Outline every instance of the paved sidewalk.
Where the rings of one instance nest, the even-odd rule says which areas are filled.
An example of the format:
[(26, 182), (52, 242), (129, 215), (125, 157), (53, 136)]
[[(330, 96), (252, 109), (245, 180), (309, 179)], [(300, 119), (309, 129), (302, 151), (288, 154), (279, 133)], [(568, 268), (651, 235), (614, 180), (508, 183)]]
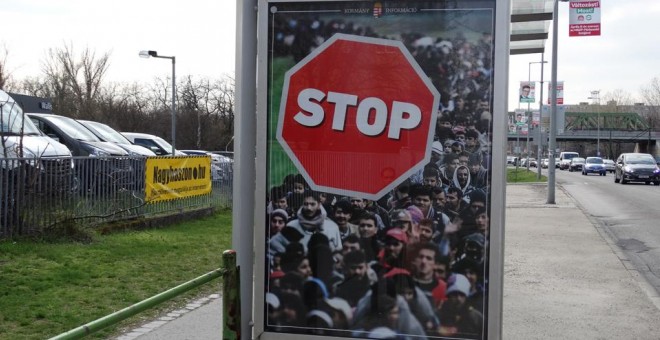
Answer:
[[(547, 194), (546, 185), (508, 185), (507, 190), (505, 241), (503, 339), (510, 340), (551, 339), (659, 339), (660, 311), (660, 299), (656, 292), (646, 289), (646, 284), (638, 280), (638, 275), (623, 256), (599, 231), (600, 227), (594, 224), (560, 187), (555, 191), (556, 205), (545, 205)], [(195, 301), (182, 310), (176, 311), (119, 337), (123, 340), (166, 340), (221, 339), (221, 299), (216, 295), (202, 301)]]

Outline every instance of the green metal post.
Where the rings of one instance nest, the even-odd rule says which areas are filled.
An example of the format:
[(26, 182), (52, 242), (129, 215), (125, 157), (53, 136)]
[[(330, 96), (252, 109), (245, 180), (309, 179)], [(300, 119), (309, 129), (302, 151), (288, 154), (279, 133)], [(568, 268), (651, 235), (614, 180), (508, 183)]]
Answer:
[(150, 308), (199, 286), (209, 282), (214, 279), (221, 277), (227, 271), (224, 269), (217, 269), (204, 275), (142, 301), (116, 312), (51, 338), (50, 340), (79, 339), (106, 327), (117, 323)]
[(223, 268), (226, 269), (223, 275), (223, 340), (241, 340), (241, 319), (240, 296), (240, 268), (236, 266), (237, 260), (236, 251), (232, 250), (227, 250), (223, 252)]

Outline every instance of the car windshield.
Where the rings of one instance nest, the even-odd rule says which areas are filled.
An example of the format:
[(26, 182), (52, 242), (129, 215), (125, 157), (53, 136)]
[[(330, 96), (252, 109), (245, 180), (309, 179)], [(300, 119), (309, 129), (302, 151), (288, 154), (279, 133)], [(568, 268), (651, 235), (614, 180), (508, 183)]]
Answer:
[(101, 140), (90, 131), (76, 121), (70, 118), (61, 116), (48, 116), (46, 119), (50, 121), (55, 125), (61, 129), (64, 133), (77, 140), (97, 142)]
[(590, 157), (586, 159), (586, 163), (593, 164), (603, 164), (603, 160), (601, 158), (595, 157)]
[(41, 134), (38, 129), (30, 119), (24, 119), (26, 118), (22, 110), (18, 104), (10, 100), (8, 96), (1, 92), (0, 93), (0, 133), (4, 135), (39, 135)]
[(105, 140), (118, 144), (132, 144), (131, 142), (117, 131), (113, 129), (109, 126), (105, 124), (97, 122), (87, 121), (80, 122), (87, 127), (91, 128), (95, 133)]
[(627, 160), (627, 164), (645, 164), (647, 165), (656, 164), (655, 160), (649, 155), (650, 156), (632, 156)]

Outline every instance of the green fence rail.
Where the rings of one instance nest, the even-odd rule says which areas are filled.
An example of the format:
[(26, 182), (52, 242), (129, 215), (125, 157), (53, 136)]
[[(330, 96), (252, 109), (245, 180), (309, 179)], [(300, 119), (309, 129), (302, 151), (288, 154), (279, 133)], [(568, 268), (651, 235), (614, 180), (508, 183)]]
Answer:
[(240, 340), (240, 304), (237, 298), (241, 295), (234, 292), (239, 291), (239, 277), (238, 272), (239, 268), (236, 267), (236, 252), (233, 250), (227, 250), (223, 252), (223, 267), (219, 268), (164, 292), (158, 294), (121, 310), (98, 319), (51, 338), (50, 340), (64, 340), (79, 339), (138, 314), (159, 304), (189, 291), (218, 278), (223, 277), (224, 281), (223, 290), (223, 338), (233, 340)]

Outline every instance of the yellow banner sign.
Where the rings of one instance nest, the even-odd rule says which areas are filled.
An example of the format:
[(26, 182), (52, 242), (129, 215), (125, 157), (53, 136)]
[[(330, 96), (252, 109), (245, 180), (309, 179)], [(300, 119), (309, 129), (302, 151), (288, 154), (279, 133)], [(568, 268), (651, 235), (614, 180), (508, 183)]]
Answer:
[(146, 179), (145, 198), (147, 202), (154, 202), (198, 195), (207, 194), (211, 192), (211, 160), (210, 156), (190, 156), (186, 157), (148, 157), (146, 164)]

